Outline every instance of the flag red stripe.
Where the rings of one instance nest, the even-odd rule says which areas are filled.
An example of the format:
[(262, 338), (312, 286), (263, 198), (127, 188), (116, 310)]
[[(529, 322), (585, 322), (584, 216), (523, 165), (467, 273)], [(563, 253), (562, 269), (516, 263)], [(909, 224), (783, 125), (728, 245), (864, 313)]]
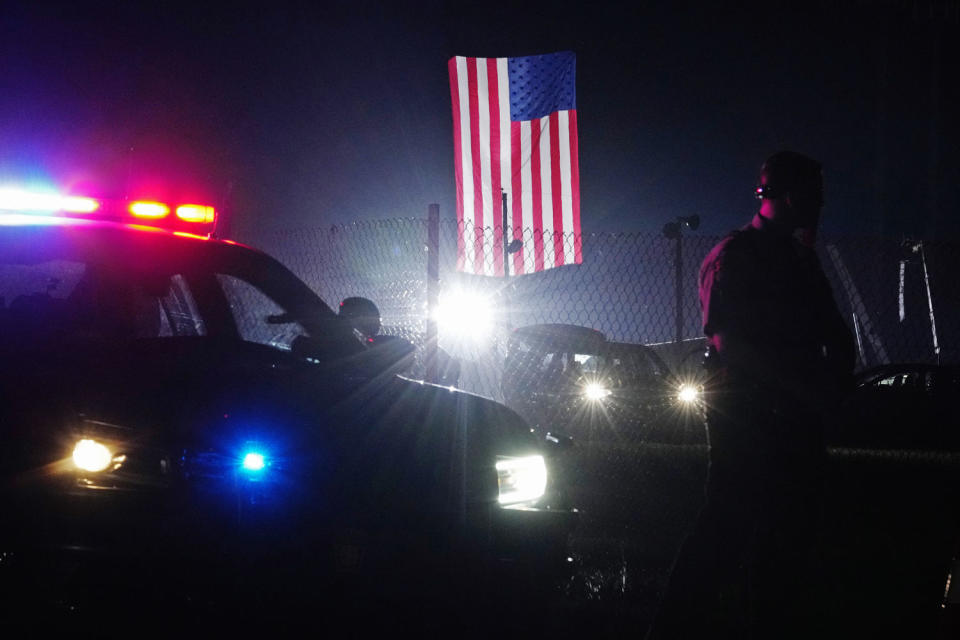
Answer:
[(551, 176), (552, 184), (552, 198), (554, 229), (553, 239), (554, 247), (554, 266), (561, 266), (565, 263), (564, 250), (564, 234), (562, 208), (561, 175), (560, 170), (559, 117), (558, 113), (554, 112), (549, 115)]
[(577, 110), (569, 110), (569, 124), (571, 175), (572, 209), (574, 240), (575, 264), (582, 264), (582, 238), (580, 222), (580, 201), (579, 182), (577, 120)]
[(496, 58), (487, 58), (488, 95), (490, 127), (491, 165), (491, 188), (492, 218), (491, 223), (494, 228), (492, 252), (493, 256), (494, 276), (504, 276), (503, 233), (502, 196), (501, 191), (500, 138), (499, 85)]
[(483, 215), (479, 126), (479, 90), (477, 76), (477, 58), (467, 58), (467, 64), (469, 95), (469, 108), (472, 168), (474, 190), (474, 212), (473, 227), (475, 252), (474, 261), (474, 273), (483, 273), (484, 250), (483, 243)]
[[(521, 126), (519, 121), (511, 121), (511, 149), (512, 213), (513, 217), (512, 222), (514, 235), (519, 232), (523, 238), (522, 186), (521, 172), (522, 168), (521, 151)], [(522, 247), (514, 256), (513, 274), (524, 274), (524, 266), (523, 257), (524, 251)]]
[(531, 150), (532, 194), (532, 205), (534, 240), (534, 271), (540, 271), (544, 269), (543, 224), (541, 177), (540, 138), (541, 138), (540, 119), (536, 118), (531, 121)]
[(456, 58), (451, 58), (448, 63), (453, 120), (455, 165), (456, 209), (458, 226), (457, 241), (457, 270), (462, 272), (464, 265), (464, 243), (462, 230), (464, 213), (463, 208), (463, 170), (462, 155), (460, 109), (459, 83), (457, 73)]

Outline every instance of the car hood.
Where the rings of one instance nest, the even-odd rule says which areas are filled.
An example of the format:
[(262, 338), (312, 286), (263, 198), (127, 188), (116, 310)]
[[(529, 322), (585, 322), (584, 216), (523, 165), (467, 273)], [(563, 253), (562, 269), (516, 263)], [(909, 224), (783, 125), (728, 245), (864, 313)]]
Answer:
[(36, 468), (50, 461), (51, 451), (66, 451), (81, 431), (105, 425), (144, 446), (159, 447), (169, 451), (225, 451), (244, 441), (267, 441), (281, 451), (337, 451), (340, 460), (389, 462), (379, 452), (416, 456), (426, 465), (451, 456), (458, 446), (469, 447), (471, 460), (500, 455), (524, 455), (539, 448), (525, 423), (515, 412), (487, 398), (386, 374), (374, 375), (359, 356), (324, 364), (310, 363), (275, 349), (245, 342), (220, 342), (198, 337), (140, 341), (119, 347), (83, 347), (5, 358), (0, 369), (0, 420), (6, 445), (7, 469)]

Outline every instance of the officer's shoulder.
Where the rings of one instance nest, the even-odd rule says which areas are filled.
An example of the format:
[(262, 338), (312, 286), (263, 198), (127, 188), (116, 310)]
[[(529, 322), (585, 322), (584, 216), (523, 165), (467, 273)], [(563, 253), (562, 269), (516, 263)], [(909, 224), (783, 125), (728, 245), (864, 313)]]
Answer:
[(753, 251), (755, 244), (756, 238), (754, 237), (756, 229), (748, 225), (742, 228), (732, 230), (716, 244), (711, 254), (719, 258)]
[(751, 257), (754, 252), (754, 238), (751, 237), (753, 229), (749, 226), (739, 229), (732, 230), (715, 245), (705, 258), (701, 266), (701, 277), (709, 270), (716, 272), (738, 271), (739, 266), (748, 267), (751, 261)]

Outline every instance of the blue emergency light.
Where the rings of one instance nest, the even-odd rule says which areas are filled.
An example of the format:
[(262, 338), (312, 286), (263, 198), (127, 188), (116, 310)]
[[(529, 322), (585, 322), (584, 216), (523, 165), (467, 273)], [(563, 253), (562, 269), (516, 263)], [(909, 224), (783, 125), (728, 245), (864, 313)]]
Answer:
[(266, 459), (263, 453), (251, 450), (245, 453), (242, 459), (242, 466), (245, 471), (257, 473), (262, 472), (266, 467)]

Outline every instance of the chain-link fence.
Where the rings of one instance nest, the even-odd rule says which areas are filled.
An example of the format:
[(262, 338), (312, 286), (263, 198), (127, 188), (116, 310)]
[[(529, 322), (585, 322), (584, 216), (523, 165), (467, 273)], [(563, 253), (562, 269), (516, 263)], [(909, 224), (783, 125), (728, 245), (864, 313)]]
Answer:
[[(697, 374), (703, 349), (697, 282), (700, 263), (719, 238), (688, 233), (672, 238), (645, 232), (591, 234), (580, 237), (583, 263), (512, 277), (479, 276), (457, 272), (459, 227), (450, 221), (440, 225), (439, 256), (440, 307), (460, 290), (484, 297), (495, 312), (489, 334), (473, 328), (466, 337), (458, 329), (440, 322), (438, 346), (460, 364), (458, 387), (506, 402), (538, 429), (562, 431), (579, 439), (574, 462), (582, 489), (585, 469), (593, 468), (592, 483), (610, 504), (626, 504), (637, 497), (617, 494), (634, 490), (624, 474), (644, 458), (640, 469), (650, 470), (662, 455), (670, 456), (673, 472), (649, 475), (645, 481), (674, 482), (686, 488), (646, 493), (651, 499), (687, 492), (702, 480), (705, 438), (702, 424), (675, 414), (663, 397), (675, 393), (677, 378)], [(960, 253), (953, 244), (872, 237), (822, 237), (817, 248), (839, 306), (857, 340), (859, 370), (893, 362), (958, 362), (960, 321), (960, 290), (956, 277)], [(334, 308), (346, 297), (361, 295), (376, 301), (382, 313), (384, 331), (413, 341), (421, 355), (414, 376), (424, 376), (423, 355), (427, 324), (428, 221), (423, 219), (402, 219), (317, 229), (253, 234), (247, 240), (283, 260)], [(569, 325), (552, 333), (553, 346), (540, 345), (534, 370), (517, 376), (515, 350), (532, 348), (519, 343), (515, 328), (550, 324)], [(603, 372), (603, 379), (620, 379), (621, 395), (604, 400), (602, 415), (584, 402), (580, 387), (557, 373)], [(577, 326), (603, 333), (604, 350), (577, 345)], [(679, 503), (650, 503), (649, 509), (631, 508), (632, 513), (663, 513)], [(662, 453), (660, 444), (699, 448), (699, 453)], [(523, 252), (538, 244), (531, 231), (523, 232)], [(484, 238), (488, 247), (503, 240), (489, 230)], [(512, 260), (511, 270), (531, 257), (521, 253)], [(540, 379), (539, 385), (517, 383), (523, 377)], [(476, 319), (461, 314), (460, 323)], [(589, 434), (578, 427), (592, 425)]]
[[(611, 341), (654, 345), (672, 369), (688, 364), (700, 350), (700, 314), (696, 281), (700, 262), (719, 238), (690, 234), (672, 239), (648, 232), (592, 234), (581, 236), (583, 263), (512, 277), (475, 276), (456, 271), (458, 226), (450, 220), (440, 224), (440, 300), (450, 299), (456, 290), (485, 296), (495, 311), (493, 331), (464, 341), (453, 326), (439, 326), (439, 346), (462, 363), (460, 387), (502, 400), (500, 377), (509, 329), (535, 324), (556, 323), (584, 326), (601, 331)], [(822, 237), (817, 248), (841, 310), (857, 338), (859, 369), (892, 362), (957, 362), (960, 355), (957, 338), (960, 327), (960, 284), (954, 274), (960, 272), (960, 251), (955, 244), (874, 237)], [(241, 239), (276, 256), (300, 276), (334, 309), (347, 296), (363, 296), (374, 300), (381, 310), (385, 333), (402, 336), (422, 348), (426, 336), (428, 228), (427, 219), (396, 219), (314, 229), (252, 232)], [(535, 236), (528, 230), (523, 232), (524, 250), (510, 260), (531, 263)], [(569, 244), (575, 239), (569, 234), (561, 240)]]
[[(719, 238), (688, 233), (673, 239), (652, 233), (603, 233), (581, 237), (582, 264), (511, 277), (476, 276), (457, 272), (458, 227), (450, 221), (440, 225), (439, 286), (441, 304), (459, 289), (486, 296), (495, 310), (493, 332), (473, 340), (457, 339), (457, 331), (440, 323), (439, 346), (461, 362), (459, 387), (507, 402), (534, 425), (546, 430), (557, 420), (561, 431), (587, 425), (591, 430), (570, 433), (578, 443), (551, 467), (569, 492), (569, 503), (581, 510), (581, 525), (573, 541), (575, 563), (567, 589), (586, 598), (627, 603), (634, 611), (651, 612), (677, 546), (695, 519), (703, 499), (708, 457), (703, 422), (662, 402), (667, 389), (655, 379), (661, 366), (676, 372), (697, 369), (703, 349), (697, 287), (699, 264)], [(859, 370), (892, 362), (958, 363), (960, 322), (960, 249), (955, 244), (874, 237), (820, 237), (817, 250), (839, 306), (857, 340)], [(428, 222), (424, 219), (403, 219), (306, 230), (251, 233), (241, 239), (276, 256), (300, 276), (334, 309), (346, 297), (360, 295), (374, 300), (381, 310), (384, 333), (405, 337), (423, 351), (427, 334)], [(883, 479), (913, 504), (920, 495), (928, 509), (908, 519), (948, 540), (955, 528), (950, 504), (955, 503), (953, 466), (918, 472), (903, 464), (899, 452), (890, 465), (885, 458), (850, 461), (833, 458), (830, 480), (831, 549), (839, 549), (836, 558), (849, 558), (868, 532), (889, 530), (888, 522), (864, 528), (862, 512), (879, 513), (897, 522), (904, 505), (888, 506), (889, 495), (870, 489)], [(608, 350), (571, 346), (562, 364), (582, 370), (616, 372), (624, 387), (620, 397), (615, 388), (602, 406), (585, 407), (546, 380), (562, 349), (545, 347), (540, 363), (545, 382), (539, 389), (515, 391), (510, 364), (518, 328), (546, 324), (577, 325), (603, 333)], [(908, 535), (903, 558), (922, 548), (933, 569), (920, 573), (936, 582), (943, 544), (915, 544)], [(854, 584), (862, 566), (837, 560), (839, 575), (849, 565), (844, 584)], [(569, 339), (590, 341), (595, 334), (568, 327), (559, 331)], [(536, 243), (532, 232), (524, 232), (524, 252)], [(673, 435), (655, 432), (666, 424)]]

